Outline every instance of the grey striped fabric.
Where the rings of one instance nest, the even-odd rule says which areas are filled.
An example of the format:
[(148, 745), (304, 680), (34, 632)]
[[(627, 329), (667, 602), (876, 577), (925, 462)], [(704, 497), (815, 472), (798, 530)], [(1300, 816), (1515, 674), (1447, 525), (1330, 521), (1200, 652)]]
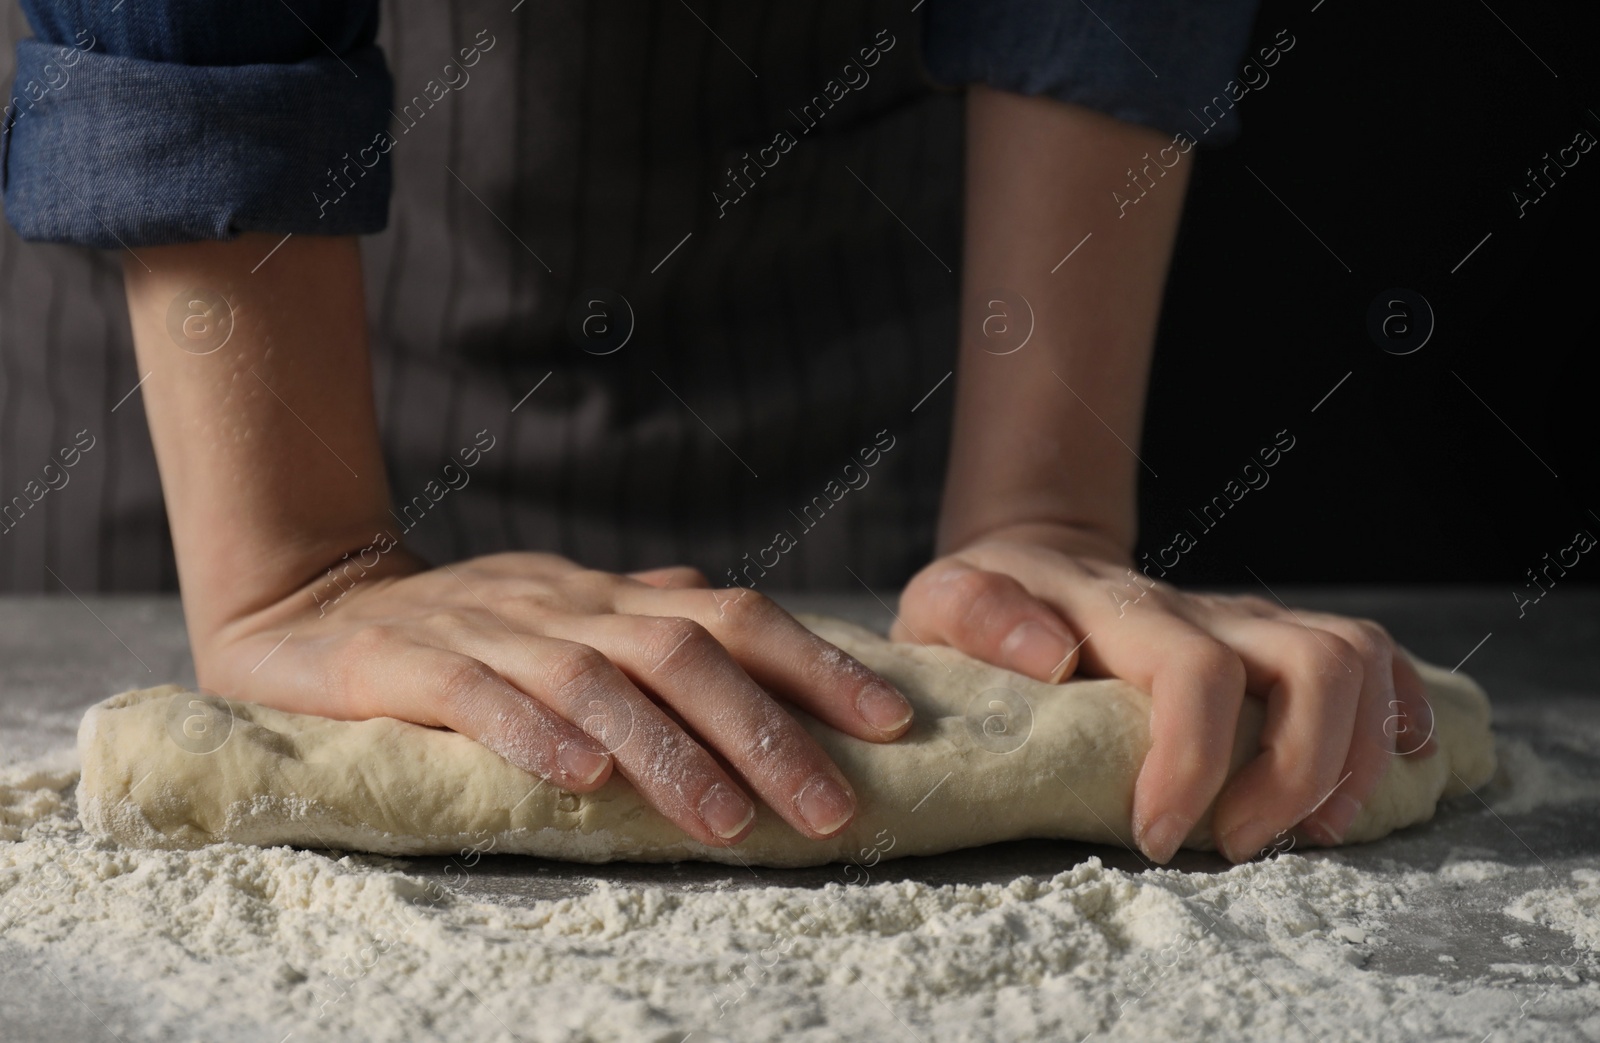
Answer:
[[(929, 553), (947, 439), (951, 381), (918, 405), (953, 366), (961, 181), (961, 99), (928, 86), (920, 70), (916, 18), (904, 4), (834, 0), (766, 4), (455, 1), (385, 6), (381, 39), (396, 82), (395, 187), (389, 231), (363, 242), (378, 403), (399, 528), (418, 551), (440, 562), (506, 549), (547, 549), (608, 570), (690, 562), (714, 577), (775, 589), (899, 584)], [(24, 243), (0, 229), (0, 496), (10, 503), (83, 430), (95, 439), (62, 485), (9, 516), (0, 539), (0, 590), (171, 590), (176, 579), (142, 404), (128, 328), (117, 256), (79, 248)], [(495, 440), (462, 487), (430, 500), (429, 482), (484, 430)], [(6, 63), (26, 25), (8, 5), (0, 45)], [(476, 64), (444, 74), (462, 48), (475, 46)], [(876, 46), (876, 65), (841, 71)]]

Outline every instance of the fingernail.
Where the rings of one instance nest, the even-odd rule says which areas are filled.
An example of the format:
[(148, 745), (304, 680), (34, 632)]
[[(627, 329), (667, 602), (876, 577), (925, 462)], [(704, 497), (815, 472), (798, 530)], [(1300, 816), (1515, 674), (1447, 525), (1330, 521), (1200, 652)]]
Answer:
[(854, 810), (854, 800), (838, 782), (824, 774), (818, 774), (811, 779), (795, 798), (801, 816), (814, 831), (825, 836), (830, 836), (840, 830), (852, 817)]
[(1219, 845), (1225, 857), (1236, 863), (1243, 863), (1253, 858), (1264, 849), (1274, 833), (1262, 820), (1254, 819), (1235, 827), (1220, 838)]
[(609, 758), (602, 754), (576, 744), (563, 744), (557, 749), (557, 763), (564, 773), (579, 782), (586, 785), (594, 782), (604, 773), (610, 762)]
[(1048, 678), (1054, 681), (1072, 646), (1058, 633), (1035, 621), (1028, 621), (1018, 625), (1005, 638), (1000, 648), (1000, 656), (1011, 669), (1029, 676)]
[(1318, 810), (1313, 819), (1301, 824), (1301, 828), (1323, 844), (1333, 845), (1341, 842), (1361, 810), (1361, 803), (1346, 794), (1335, 793)]
[(703, 821), (713, 834), (722, 839), (730, 839), (739, 834), (754, 817), (755, 809), (751, 803), (724, 783), (716, 783), (705, 792), (699, 803), (699, 812)]
[(872, 726), (884, 732), (896, 732), (911, 720), (913, 712), (908, 701), (896, 690), (883, 683), (874, 681), (864, 686), (857, 695), (856, 704), (859, 713)]
[(1139, 846), (1152, 861), (1164, 864), (1172, 858), (1188, 834), (1192, 824), (1188, 820), (1174, 812), (1168, 812), (1146, 827), (1138, 839)]

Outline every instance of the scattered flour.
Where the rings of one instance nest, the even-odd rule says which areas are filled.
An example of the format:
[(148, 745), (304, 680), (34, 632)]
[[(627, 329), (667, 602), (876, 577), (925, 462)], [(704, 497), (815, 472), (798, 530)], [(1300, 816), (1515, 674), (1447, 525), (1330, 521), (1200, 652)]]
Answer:
[(1578, 945), (1589, 951), (1600, 950), (1600, 870), (1585, 868), (1571, 871), (1572, 887), (1530, 890), (1506, 909), (1508, 915), (1570, 934)]
[(51, 757), (23, 765), (0, 769), (0, 842), (17, 841), (28, 826), (53, 818), (66, 819), (73, 815), (66, 790), (75, 786), (78, 773), (74, 751), (69, 748), (61, 750)]
[[(1052, 877), (973, 886), (907, 882), (687, 893), (599, 884), (587, 895), (515, 908), (483, 903), (395, 871), (387, 860), (223, 845), (192, 852), (126, 851), (83, 834), (71, 803), (72, 772), (57, 765), (0, 771), (0, 911), (0, 942), (46, 964), (60, 980), (119, 979), (141, 993), (140, 1022), (113, 1018), (106, 1027), (127, 1043), (151, 1039), (376, 1040), (463, 1039), (536, 1043), (625, 1040), (659, 1043), (771, 1040), (965, 1041), (1227, 1039), (1580, 1039), (1570, 1021), (1600, 1007), (1594, 980), (1464, 982), (1366, 969), (1384, 942), (1386, 918), (1407, 906), (1405, 877), (1380, 875), (1329, 859), (1288, 855), (1217, 874), (1123, 873), (1091, 859)], [(1600, 947), (1600, 874), (1580, 869), (1572, 887), (1530, 891), (1507, 912), (1571, 934), (1580, 948)], [(1461, 886), (1515, 871), (1489, 862), (1448, 867)]]
[(1544, 806), (1581, 802), (1600, 803), (1600, 779), (1576, 774), (1568, 770), (1557, 760), (1540, 756), (1528, 742), (1518, 739), (1500, 738), (1496, 744), (1498, 772), (1508, 784), (1494, 787), (1500, 792), (1493, 800), (1492, 809), (1500, 815), (1524, 814)]
[(1518, 870), (1514, 867), (1496, 862), (1480, 860), (1459, 860), (1446, 863), (1437, 870), (1435, 875), (1442, 881), (1457, 886), (1465, 884), (1487, 882), (1516, 874)]

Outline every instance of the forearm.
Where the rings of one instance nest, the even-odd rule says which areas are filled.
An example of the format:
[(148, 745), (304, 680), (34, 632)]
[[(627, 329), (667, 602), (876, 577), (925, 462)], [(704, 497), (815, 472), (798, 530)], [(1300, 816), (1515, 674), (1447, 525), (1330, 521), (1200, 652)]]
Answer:
[[(375, 421), (358, 252), (354, 238), (293, 237), (262, 263), (277, 238), (247, 234), (235, 240), (140, 249), (123, 267), (143, 394), (173, 536), (190, 637), (198, 659), (219, 630), (296, 590), (345, 552), (366, 545), (387, 521), (387, 487)], [(231, 333), (217, 346), (227, 311), (189, 303), (196, 288), (218, 292), (231, 306)]]
[[(974, 87), (969, 94), (963, 303), (952, 450), (940, 522), (939, 551), (948, 552), (998, 529), (1033, 524), (1070, 527), (1128, 557), (1136, 535), (1137, 456), (1146, 386), (1159, 306), (1193, 156), (1168, 147), (1163, 177), (1152, 160), (1172, 138), (1076, 106)], [(1022, 349), (982, 334), (993, 288), (1020, 293), (1032, 306), (1035, 331)], [(1128, 168), (1138, 171), (1149, 163), (1156, 182), (1138, 202), (1119, 208), (1112, 193), (1130, 196)]]

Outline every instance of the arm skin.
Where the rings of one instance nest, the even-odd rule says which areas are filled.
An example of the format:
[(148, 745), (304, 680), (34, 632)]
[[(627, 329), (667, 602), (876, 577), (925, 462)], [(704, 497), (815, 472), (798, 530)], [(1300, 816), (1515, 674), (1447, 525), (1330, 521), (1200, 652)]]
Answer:
[[(692, 569), (668, 568), (627, 577), (585, 570), (555, 555), (511, 552), (435, 569), (403, 548), (377, 540), (394, 529), (375, 418), (358, 247), (354, 239), (296, 236), (276, 246), (273, 236), (245, 235), (235, 240), (146, 248), (124, 262), (126, 289), (149, 421), (172, 528), (190, 640), (200, 683), (229, 697), (345, 719), (387, 716), (464, 732), (519, 766), (571, 791), (602, 786), (614, 767), (691, 836), (707, 844), (736, 844), (753, 828), (751, 790), (804, 835), (823, 838), (845, 828), (855, 809), (849, 781), (768, 691), (865, 740), (890, 741), (910, 727), (911, 708), (890, 685), (803, 628), (769, 600), (750, 591), (715, 591)], [(169, 310), (177, 300), (181, 319), (195, 288), (220, 292), (232, 306), (233, 331), (215, 351), (168, 331)], [(333, 596), (326, 573), (349, 554), (365, 567), (375, 543), (385, 549), (342, 596)]]
[[(1068, 526), (1102, 540), (1120, 558), (1130, 559), (1136, 533), (1137, 459), (1125, 444), (1137, 447), (1160, 301), (1193, 157), (1192, 151), (1120, 218), (1111, 191), (1128, 195), (1126, 167), (1139, 167), (1171, 138), (1088, 110), (978, 87), (970, 99), (962, 335), (952, 447), (940, 520), (939, 550), (962, 546), (992, 530), (1026, 521)], [(1010, 354), (982, 334), (989, 286), (1019, 291), (1033, 306), (1036, 333), (1025, 348)], [(1093, 236), (1057, 269), (1056, 264), (1086, 235)]]
[[(371, 386), (358, 249), (354, 239), (291, 238), (252, 275), (251, 270), (275, 245), (271, 238), (249, 235), (234, 240), (140, 249), (152, 272), (132, 260), (125, 261), (125, 284), (141, 374), (149, 374), (142, 391), (169, 511), (189, 634), (201, 679), (218, 669), (212, 658), (228, 622), (249, 616), (279, 601), (392, 522)], [(168, 333), (168, 309), (175, 297), (196, 287), (214, 290), (231, 302), (234, 328), (223, 347), (204, 355), (212, 342), (180, 343)]]
[[(898, 638), (939, 641), (1040, 679), (1058, 680), (1074, 671), (1125, 678), (1152, 693), (1152, 745), (1134, 793), (1134, 835), (1149, 858), (1165, 863), (1219, 792), (1212, 826), (1224, 853), (1241, 862), (1295, 827), (1314, 842), (1337, 843), (1397, 752), (1431, 755), (1431, 715), (1415, 670), (1376, 623), (1286, 609), (1265, 599), (1189, 595), (1130, 571), (1136, 532), (1137, 447), (1160, 300), (1195, 150), (1191, 147), (1155, 184), (1120, 217), (1113, 191), (1129, 197), (1128, 169), (1141, 170), (1172, 138), (1070, 104), (973, 87), (968, 98), (967, 206), (962, 332), (951, 456), (939, 528), (938, 558), (914, 578), (902, 596)], [(1036, 313), (1033, 337), (1011, 354), (982, 333), (994, 286), (1022, 294)], [(1240, 703), (1247, 694), (1269, 702), (1262, 752), (1223, 789)], [(1056, 265), (1087, 234), (1093, 234), (1064, 264)]]

